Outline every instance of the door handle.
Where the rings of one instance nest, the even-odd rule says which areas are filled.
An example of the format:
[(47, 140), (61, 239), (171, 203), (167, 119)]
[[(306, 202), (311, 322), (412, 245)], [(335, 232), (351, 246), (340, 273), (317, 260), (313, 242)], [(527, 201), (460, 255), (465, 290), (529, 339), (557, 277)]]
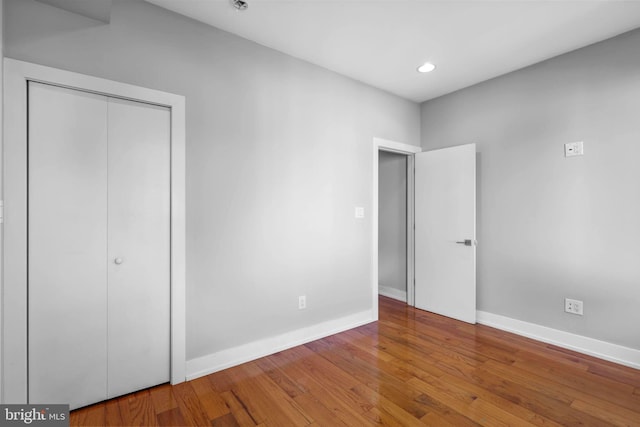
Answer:
[(117, 257), (119, 258), (116, 258), (114, 259), (114, 263), (118, 265), (122, 264), (123, 260), (124, 259)]
[(465, 241), (456, 241), (457, 244), (463, 244), (466, 246), (472, 246), (478, 243), (474, 240), (468, 239), (463, 240)]

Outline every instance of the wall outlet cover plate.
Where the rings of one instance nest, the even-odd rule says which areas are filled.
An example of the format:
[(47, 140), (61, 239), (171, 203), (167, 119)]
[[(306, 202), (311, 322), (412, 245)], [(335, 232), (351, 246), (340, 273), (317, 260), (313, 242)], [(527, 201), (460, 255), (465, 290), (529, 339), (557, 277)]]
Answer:
[(578, 142), (573, 142), (567, 143), (564, 145), (565, 153), (565, 157), (567, 157), (580, 156), (584, 154), (583, 141), (576, 141)]

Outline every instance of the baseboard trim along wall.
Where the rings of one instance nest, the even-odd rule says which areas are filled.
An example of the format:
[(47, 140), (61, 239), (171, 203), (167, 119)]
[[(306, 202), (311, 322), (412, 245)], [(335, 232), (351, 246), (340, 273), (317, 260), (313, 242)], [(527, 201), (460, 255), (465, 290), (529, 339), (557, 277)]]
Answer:
[(407, 291), (402, 291), (398, 289), (380, 285), (378, 289), (378, 294), (384, 296), (407, 303)]
[(503, 316), (477, 310), (477, 322), (481, 324), (558, 346), (609, 361), (634, 368), (640, 369), (640, 350), (630, 348), (566, 332), (535, 324), (514, 319)]
[(249, 343), (215, 353), (190, 360), (186, 364), (186, 379), (190, 380), (248, 362), (281, 351), (319, 339), (376, 321), (372, 309), (337, 319), (332, 320), (272, 337)]

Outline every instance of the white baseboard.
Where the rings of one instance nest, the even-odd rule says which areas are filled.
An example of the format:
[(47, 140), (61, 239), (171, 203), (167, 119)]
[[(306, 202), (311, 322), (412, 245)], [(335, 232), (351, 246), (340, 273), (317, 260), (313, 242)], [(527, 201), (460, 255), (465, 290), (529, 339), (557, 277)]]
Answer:
[(187, 361), (186, 366), (186, 379), (190, 380), (269, 355), (281, 351), (341, 332), (376, 321), (372, 310), (368, 310), (345, 317), (324, 322), (320, 324), (296, 330), (272, 337), (249, 343)]
[(559, 330), (482, 311), (477, 311), (477, 322), (484, 325), (489, 326), (568, 349), (630, 367), (640, 369), (640, 350), (630, 348), (582, 336)]
[(380, 295), (395, 299), (407, 303), (407, 292), (399, 290), (398, 289), (380, 285), (378, 288), (378, 292)]

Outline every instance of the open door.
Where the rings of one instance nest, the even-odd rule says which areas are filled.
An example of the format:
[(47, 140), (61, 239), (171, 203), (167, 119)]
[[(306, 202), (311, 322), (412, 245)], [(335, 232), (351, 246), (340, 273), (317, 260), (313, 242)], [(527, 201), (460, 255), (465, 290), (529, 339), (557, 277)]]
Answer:
[(476, 323), (476, 242), (475, 228), (476, 218), (475, 175), (475, 143), (425, 152), (415, 154), (415, 307), (470, 323)]

